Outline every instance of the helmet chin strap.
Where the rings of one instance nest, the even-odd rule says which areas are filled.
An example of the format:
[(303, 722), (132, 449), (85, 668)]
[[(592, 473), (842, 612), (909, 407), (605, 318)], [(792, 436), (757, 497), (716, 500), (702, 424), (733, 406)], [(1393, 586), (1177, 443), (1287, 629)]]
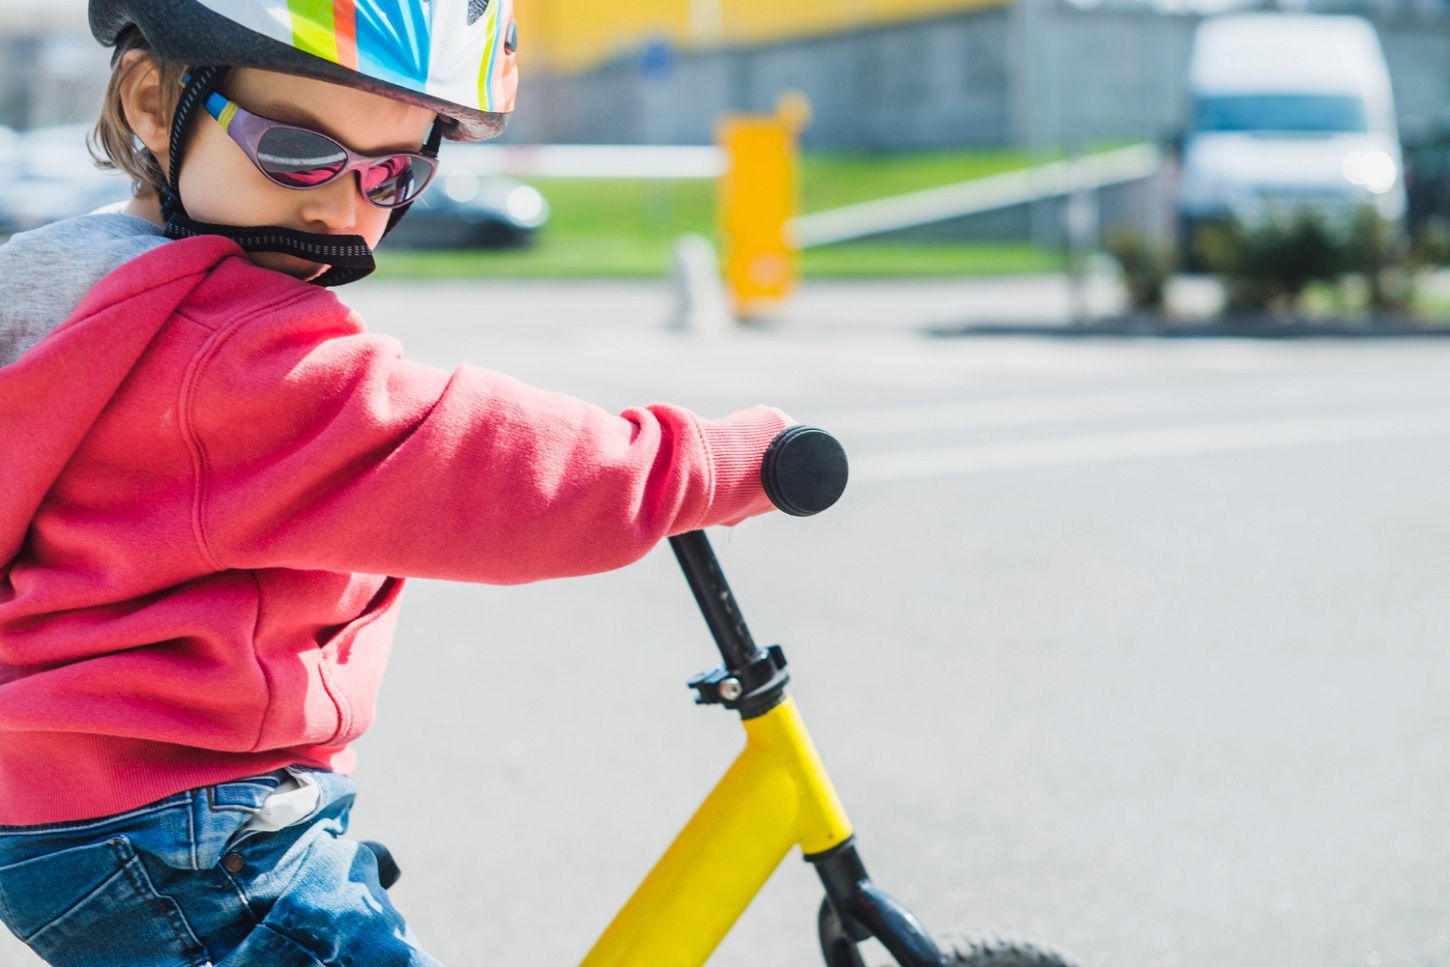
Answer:
[[(170, 169), (168, 185), (159, 192), (166, 237), (179, 239), (204, 235), (216, 235), (232, 239), (246, 252), (278, 252), (330, 267), (311, 282), (321, 286), (337, 286), (363, 278), (373, 272), (375, 265), (372, 250), (362, 236), (312, 233), (279, 226), (248, 227), (214, 224), (194, 220), (185, 211), (179, 192), (179, 171), (186, 130), (191, 120), (225, 76), (228, 68), (213, 66), (193, 67), (176, 108), (170, 136)], [(393, 209), (384, 235), (393, 230), (411, 205)], [(424, 152), (436, 153), (441, 137), (442, 125), (436, 125)]]

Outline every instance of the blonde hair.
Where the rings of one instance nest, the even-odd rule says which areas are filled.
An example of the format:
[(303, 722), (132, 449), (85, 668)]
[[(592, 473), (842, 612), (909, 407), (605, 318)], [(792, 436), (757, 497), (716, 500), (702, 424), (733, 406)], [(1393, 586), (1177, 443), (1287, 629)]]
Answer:
[[(148, 58), (155, 66), (159, 75), (163, 114), (169, 121), (180, 98), (183, 80), (189, 70), (189, 66), (169, 61), (159, 56), (138, 29), (133, 26), (126, 29), (118, 39), (112, 59), (113, 67), (99, 119), (88, 138), (88, 145), (98, 167), (108, 170), (121, 170), (131, 176), (135, 193), (139, 195), (157, 193), (167, 185), (166, 175), (154, 154), (139, 141), (125, 117), (121, 94), (125, 79)], [(126, 64), (126, 55), (132, 51), (141, 51), (143, 55)]]

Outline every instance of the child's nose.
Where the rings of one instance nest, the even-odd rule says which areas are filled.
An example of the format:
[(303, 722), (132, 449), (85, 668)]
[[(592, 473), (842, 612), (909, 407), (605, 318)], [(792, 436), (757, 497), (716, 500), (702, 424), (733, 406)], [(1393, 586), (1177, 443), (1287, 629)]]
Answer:
[(356, 172), (348, 172), (335, 181), (321, 187), (303, 192), (305, 200), (301, 214), (308, 224), (333, 231), (352, 231), (358, 224), (358, 206), (365, 204), (360, 194), (360, 188)]

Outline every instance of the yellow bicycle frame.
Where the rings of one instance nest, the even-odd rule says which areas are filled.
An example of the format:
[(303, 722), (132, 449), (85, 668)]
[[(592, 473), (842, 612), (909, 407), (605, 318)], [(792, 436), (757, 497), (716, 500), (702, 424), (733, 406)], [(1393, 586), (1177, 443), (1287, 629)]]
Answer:
[(743, 721), (747, 736), (745, 748), (583, 961), (583, 967), (699, 967), (704, 964), (792, 847), (799, 844), (806, 855), (822, 853), (852, 837), (850, 823), (793, 701), (788, 697), (770, 711)]

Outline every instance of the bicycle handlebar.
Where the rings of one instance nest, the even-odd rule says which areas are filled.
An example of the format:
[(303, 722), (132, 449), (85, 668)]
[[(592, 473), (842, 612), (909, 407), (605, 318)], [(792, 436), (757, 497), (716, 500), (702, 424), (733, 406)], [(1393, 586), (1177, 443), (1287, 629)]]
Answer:
[(832, 506), (842, 496), (848, 480), (849, 468), (844, 448), (832, 435), (818, 428), (796, 424), (784, 430), (772, 441), (762, 460), (761, 477), (766, 494), (776, 507), (789, 515), (801, 517), (814, 515)]
[[(832, 435), (813, 427), (798, 425), (785, 429), (773, 440), (762, 459), (761, 480), (767, 495), (779, 509), (794, 516), (810, 516), (831, 507), (843, 493), (849, 474), (844, 448)], [(707, 624), (725, 660), (727, 669), (739, 670), (760, 658), (762, 651), (755, 645), (704, 531), (692, 531), (669, 539)]]

